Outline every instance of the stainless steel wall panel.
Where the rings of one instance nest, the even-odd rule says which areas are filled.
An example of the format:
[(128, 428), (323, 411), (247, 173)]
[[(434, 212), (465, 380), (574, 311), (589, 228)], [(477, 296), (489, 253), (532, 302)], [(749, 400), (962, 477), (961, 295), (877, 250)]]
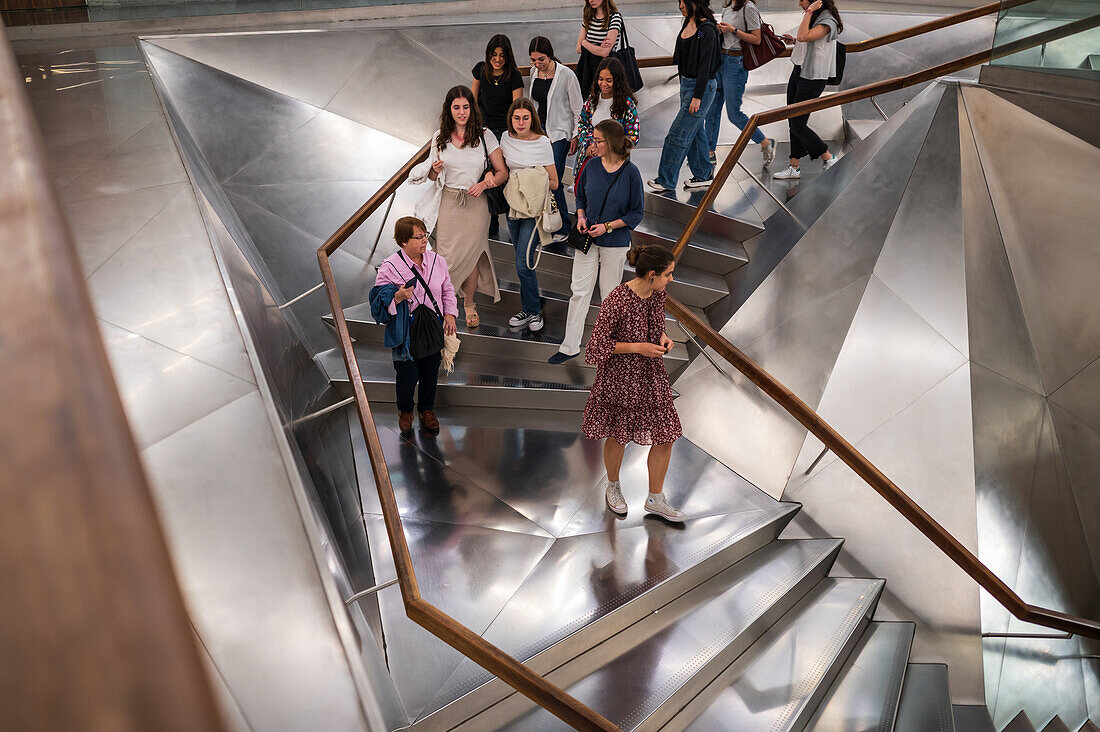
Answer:
[(324, 108), (364, 61), (370, 45), (363, 37), (373, 32), (360, 30), (320, 31), (296, 31), (198, 35), (151, 38), (148, 42), (172, 52), (318, 108)]
[(960, 93), (958, 107), (960, 118), (961, 193), (965, 247), (965, 264), (969, 329), (970, 359), (1040, 394), (1043, 388), (1029, 332), (1026, 324), (999, 226), (978, 154), (963, 98)]
[(1096, 112), (1095, 102), (1079, 101), (1063, 97), (1052, 99), (1046, 95), (1005, 89), (995, 88), (994, 93), (1008, 101), (1076, 136), (1096, 147), (1100, 147), (1100, 128), (1091, 121)]
[(1100, 495), (1096, 489), (1096, 478), (1100, 473), (1100, 432), (1094, 430), (1056, 404), (1051, 407), (1055, 426), (1078, 513), (1087, 538), (1094, 568), (1100, 566)]
[[(320, 109), (275, 93), (225, 73), (183, 57), (146, 42), (143, 47), (162, 80), (164, 90), (181, 122), (188, 127), (216, 177), (221, 181), (225, 181), (247, 164), (257, 158), (272, 144), (317, 115)], [(264, 114), (255, 114), (256, 109), (264, 109)]]
[[(817, 412), (849, 441), (856, 444), (888, 421), (965, 363), (967, 359), (902, 301), (876, 277), (872, 276), (828, 379), (828, 384), (818, 402)], [(818, 453), (803, 449), (788, 489), (803, 479), (798, 468), (807, 469)], [(831, 453), (819, 465), (819, 469), (835, 458)]]
[(931, 125), (874, 271), (876, 276), (964, 356), (969, 353), (966, 314), (966, 294), (961, 199), (959, 195), (960, 175), (957, 100), (957, 86), (945, 86), (940, 107)]
[[(1092, 172), (1100, 167), (1100, 150), (1053, 125), (1021, 110), (986, 89), (968, 88), (962, 92), (973, 127), (978, 149), (1047, 392), (1052, 392), (1100, 355), (1100, 322), (1093, 297), (1085, 295), (1100, 278), (1100, 252), (1095, 245), (1095, 221), (1073, 213), (1094, 210)], [(1016, 153), (1025, 146), (1039, 146), (1049, 154), (1022, 158)], [(1045, 184), (1038, 190), (1030, 183), (1037, 175)], [(1034, 246), (1038, 241), (1053, 242), (1054, 246)]]
[(1057, 391), (1050, 396), (1051, 401), (1080, 419), (1095, 431), (1100, 432), (1100, 358), (1084, 369)]
[(389, 32), (380, 32), (369, 36), (369, 61), (361, 65), (326, 107), (329, 111), (419, 146), (423, 144), (437, 128), (443, 99), (447, 89), (457, 84), (467, 84), (472, 80), (468, 75), (457, 73), (452, 67), (425, 54), (422, 48), (401, 34)]
[[(913, 659), (946, 661), (951, 667), (954, 699), (959, 703), (984, 703), (978, 591), (974, 582), (945, 555), (932, 551), (927, 541), (842, 462), (834, 461), (824, 468), (818, 468), (805, 483), (789, 488), (783, 498), (803, 502), (805, 514), (829, 534), (845, 534), (845, 543), (836, 571), (861, 576), (870, 573), (890, 579), (877, 613), (880, 619), (918, 620)], [(855, 446), (971, 550), (976, 550), (977, 538), (973, 486), (974, 465), (969, 367), (965, 364)], [(913, 563), (912, 552), (922, 553), (922, 562)], [(926, 588), (935, 586), (938, 592), (930, 594)], [(858, 516), (853, 516), (853, 506), (859, 506)]]

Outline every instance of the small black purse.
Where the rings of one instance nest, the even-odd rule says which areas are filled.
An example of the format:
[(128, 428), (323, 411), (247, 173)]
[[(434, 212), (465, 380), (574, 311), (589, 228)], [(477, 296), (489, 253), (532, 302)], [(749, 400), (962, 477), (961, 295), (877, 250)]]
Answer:
[(418, 360), (441, 352), (444, 346), (444, 333), (442, 321), (442, 314), (427, 283), (413, 265), (405, 257), (402, 252), (401, 256), (416, 279), (420, 282), (432, 304), (433, 310), (423, 307), (418, 307), (414, 312), (410, 332), (410, 353), (414, 359)]
[[(492, 217), (508, 213), (510, 207), (505, 198), (503, 189), (499, 186), (495, 186), (486, 190), (481, 194), (486, 197), (490, 215)], [(484, 135), (482, 137), (482, 145), (486, 164), (482, 174), (482, 181), (486, 173), (495, 171), (490, 160)]]
[[(573, 249), (585, 254), (589, 252), (595, 240), (586, 233), (581, 232), (577, 227), (576, 220), (574, 223), (568, 235), (567, 244)], [(597, 218), (601, 218), (608, 198), (619, 176), (630, 161), (624, 160), (619, 169), (612, 178), (606, 193)], [(579, 187), (581, 184), (581, 180), (576, 180), (575, 185)], [(586, 161), (585, 168), (593, 161)], [(593, 223), (603, 223), (598, 220)]]

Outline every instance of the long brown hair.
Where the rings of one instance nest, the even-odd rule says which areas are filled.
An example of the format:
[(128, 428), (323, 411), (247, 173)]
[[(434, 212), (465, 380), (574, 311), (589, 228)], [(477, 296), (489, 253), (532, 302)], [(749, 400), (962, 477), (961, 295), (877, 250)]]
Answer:
[(630, 157), (630, 143), (621, 124), (617, 120), (611, 119), (607, 119), (602, 121), (595, 126), (594, 130), (598, 130), (602, 133), (607, 144), (610, 148), (614, 155), (627, 162)]
[(460, 147), (476, 147), (480, 145), (485, 126), (481, 112), (471, 89), (463, 84), (453, 87), (447, 92), (440, 115), (439, 126), (439, 133), (436, 139), (436, 145), (440, 151), (445, 149), (456, 129), (456, 124), (450, 108), (454, 101), (461, 98), (467, 100), (470, 106), (470, 115), (466, 124), (464, 140)]
[(682, 0), (688, 12), (683, 24), (685, 24), (694, 18), (697, 25), (709, 20), (713, 23), (715, 20), (713, 13), (709, 5), (709, 0)]
[(611, 116), (624, 119), (628, 109), (628, 100), (636, 100), (626, 77), (625, 69), (620, 60), (614, 57), (607, 57), (601, 61), (593, 78), (593, 84), (588, 96), (594, 112), (599, 102), (600, 91), (598, 81), (600, 73), (606, 69), (611, 73), (613, 80), (612, 93)]
[[(619, 12), (614, 0), (603, 0), (602, 7), (604, 15), (601, 27), (606, 30), (609, 26), (612, 15)], [(596, 14), (590, 3), (586, 0), (582, 17), (582, 24), (585, 29), (590, 29)]]
[(530, 130), (540, 136), (545, 136), (534, 102), (528, 97), (521, 97), (513, 101), (508, 110), (507, 115), (507, 131), (514, 134), (515, 130), (513, 125), (512, 116), (515, 111), (520, 108), (530, 111), (532, 118)]
[(844, 25), (834, 0), (822, 0), (822, 6), (811, 18), (810, 27), (813, 27), (821, 13), (827, 11), (831, 13), (837, 22), (837, 34), (842, 33), (844, 29)]

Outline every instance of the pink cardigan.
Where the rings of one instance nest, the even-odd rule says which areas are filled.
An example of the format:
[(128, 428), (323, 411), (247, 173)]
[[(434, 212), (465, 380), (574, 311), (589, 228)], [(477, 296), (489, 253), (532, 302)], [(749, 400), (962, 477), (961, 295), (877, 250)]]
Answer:
[[(423, 278), (428, 284), (436, 302), (442, 309), (444, 315), (458, 315), (456, 294), (452, 284), (447, 263), (443, 257), (430, 250), (425, 251), (422, 266), (418, 268), (406, 254), (400, 249), (384, 260), (378, 271), (375, 285), (393, 284), (401, 288), (409, 280), (414, 278), (410, 265), (417, 268)], [(409, 303), (410, 313), (422, 304), (432, 309), (431, 300), (427, 297), (422, 286), (418, 280), (413, 286), (413, 296)], [(396, 314), (397, 303), (391, 299), (388, 309), (391, 315)]]

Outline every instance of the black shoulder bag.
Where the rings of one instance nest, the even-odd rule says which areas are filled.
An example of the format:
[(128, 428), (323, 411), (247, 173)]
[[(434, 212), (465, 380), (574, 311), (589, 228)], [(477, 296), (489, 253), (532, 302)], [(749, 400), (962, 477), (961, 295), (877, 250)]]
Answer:
[[(508, 213), (510, 207), (505, 198), (503, 189), (499, 186), (494, 186), (485, 190), (482, 195), (486, 196), (490, 216), (493, 217)], [(482, 143), (485, 160), (485, 167), (482, 174), (481, 180), (483, 180), (486, 173), (495, 172), (489, 157), (485, 137), (483, 134), (481, 145)]]
[[(594, 239), (586, 233), (580, 232), (575, 221), (573, 226), (569, 233), (567, 242), (570, 247), (584, 254), (588, 253), (594, 243)], [(615, 184), (619, 176), (625, 167), (629, 164), (629, 160), (624, 160), (619, 169), (612, 178), (606, 193), (598, 215), (596, 219), (602, 218), (607, 199), (612, 191)], [(594, 223), (604, 223), (598, 220)], [(579, 186), (581, 181), (576, 181)]]
[(618, 59), (624, 67), (626, 79), (631, 88), (635, 93), (645, 85), (641, 75), (634, 48), (628, 43), (625, 18), (622, 18), (622, 41), (620, 51), (612, 50), (609, 55)]
[(418, 307), (415, 311), (410, 331), (410, 353), (414, 359), (418, 360), (438, 353), (444, 348), (444, 334), (442, 322), (443, 315), (427, 283), (412, 263), (406, 259), (404, 254), (399, 252), (415, 278), (420, 282), (432, 304), (434, 310), (430, 311), (423, 307)]

